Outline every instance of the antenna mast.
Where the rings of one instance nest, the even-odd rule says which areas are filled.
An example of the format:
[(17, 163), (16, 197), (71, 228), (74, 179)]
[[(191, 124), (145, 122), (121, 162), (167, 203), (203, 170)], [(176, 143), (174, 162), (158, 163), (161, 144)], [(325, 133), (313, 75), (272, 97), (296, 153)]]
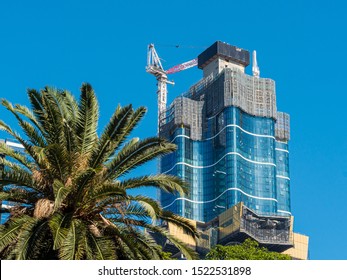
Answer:
[(257, 64), (256, 52), (254, 49), (253, 54), (253, 58), (252, 62), (253, 62), (252, 68), (253, 76), (259, 78), (260, 74), (260, 70)]

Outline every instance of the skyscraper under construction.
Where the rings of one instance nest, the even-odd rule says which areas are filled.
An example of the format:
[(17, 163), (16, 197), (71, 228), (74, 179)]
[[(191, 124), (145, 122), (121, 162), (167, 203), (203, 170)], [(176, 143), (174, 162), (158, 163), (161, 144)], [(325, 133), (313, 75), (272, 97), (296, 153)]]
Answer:
[(218, 243), (226, 244), (251, 237), (271, 249), (282, 252), (294, 246), (293, 222), (290, 199), (289, 150), (288, 144), (290, 137), (289, 114), (277, 111), (275, 83), (272, 79), (261, 78), (256, 59), (256, 52), (253, 53), (253, 75), (246, 74), (245, 69), (250, 63), (250, 54), (246, 50), (217, 41), (198, 56), (198, 68), (203, 69), (203, 79), (193, 86), (184, 94), (176, 98), (168, 108), (159, 113), (159, 134), (177, 145), (177, 151), (164, 157), (160, 164), (161, 172), (178, 176), (186, 181), (189, 189), (188, 194), (183, 197), (172, 195), (162, 192), (160, 196), (161, 203), (164, 208), (196, 222), (203, 232), (206, 240), (200, 247)]

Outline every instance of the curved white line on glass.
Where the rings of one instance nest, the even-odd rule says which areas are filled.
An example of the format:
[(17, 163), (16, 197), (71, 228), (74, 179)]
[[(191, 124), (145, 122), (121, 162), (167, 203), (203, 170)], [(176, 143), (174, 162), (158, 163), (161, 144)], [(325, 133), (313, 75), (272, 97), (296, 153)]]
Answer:
[[(257, 137), (261, 137), (275, 139), (275, 137), (270, 135), (257, 134), (250, 132), (235, 124), (230, 124), (225, 126), (217, 133), (217, 134), (209, 138), (204, 139), (201, 141), (208, 141), (216, 137), (228, 127), (235, 127), (239, 128), (239, 129), (247, 134)], [(170, 142), (173, 142), (176, 138), (181, 137), (187, 138), (188, 139), (192, 139), (188, 136), (184, 135), (180, 134), (180, 135), (175, 136), (173, 140)]]
[(178, 134), (180, 135), (175, 136), (173, 140), (171, 140), (171, 142), (175, 142), (173, 141), (177, 138), (183, 138), (192, 139), (190, 137), (182, 134)]
[(281, 210), (277, 210), (277, 212), (284, 213), (291, 215), (292, 215), (292, 213), (287, 211)]
[(276, 164), (268, 162), (260, 162), (251, 160), (246, 158), (240, 154), (235, 152), (231, 152), (227, 153), (216, 162), (214, 164), (206, 166), (196, 166), (183, 162), (179, 162), (173, 165), (173, 167), (166, 171), (162, 172), (163, 173), (167, 173), (171, 171), (175, 166), (180, 165), (185, 165), (192, 168), (199, 168), (197, 169), (209, 168), (214, 166), (217, 164), (228, 155), (236, 155), (249, 162), (256, 164), (266, 165), (270, 165), (276, 167)]
[(282, 178), (283, 179), (290, 180), (290, 178), (285, 176), (280, 175), (276, 175), (277, 178)]
[(225, 126), (217, 133), (217, 134), (212, 137), (205, 139), (206, 140), (210, 140), (216, 137), (224, 130), (228, 127), (235, 127), (239, 128), (239, 129), (247, 134), (258, 137), (263, 137), (268, 138), (275, 139), (275, 137), (270, 135), (257, 134), (250, 132), (235, 124), (230, 124)]
[(161, 208), (165, 208), (169, 207), (179, 200), (184, 200), (192, 203), (201, 204), (210, 203), (215, 201), (218, 199), (227, 192), (233, 190), (234, 190), (238, 191), (247, 196), (251, 198), (262, 200), (268, 200), (278, 202), (278, 200), (273, 198), (267, 198), (255, 196), (249, 194), (238, 188), (229, 188), (225, 190), (225, 191), (215, 198), (211, 200), (205, 201), (195, 201), (187, 198), (183, 198), (181, 197), (177, 198), (172, 202), (170, 204), (163, 207)]
[(275, 149), (275, 150), (284, 152), (289, 153), (289, 151), (284, 149), (276, 148)]

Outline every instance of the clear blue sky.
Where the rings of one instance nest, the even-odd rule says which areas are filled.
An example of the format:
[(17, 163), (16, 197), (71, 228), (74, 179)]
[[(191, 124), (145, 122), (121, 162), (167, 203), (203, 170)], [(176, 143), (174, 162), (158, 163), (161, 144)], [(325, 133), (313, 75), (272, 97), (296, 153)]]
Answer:
[[(347, 259), (347, 152), (346, 107), (347, 95), (345, 81), (347, 60), (346, 21), (346, 5), (344, 1), (295, 0), (251, 1), (156, 1), (117, 1), (105, 0), (53, 1), (0, 1), (0, 97), (4, 97), (15, 103), (27, 103), (26, 88), (39, 89), (47, 85), (68, 89), (78, 96), (80, 84), (86, 81), (92, 84), (100, 100), (101, 114), (100, 127), (103, 127), (118, 103), (125, 105), (131, 103), (135, 106), (145, 105), (149, 111), (137, 132), (140, 137), (156, 135), (156, 79), (145, 72), (147, 44), (154, 43), (166, 69), (193, 58), (218, 39), (251, 51), (256, 49), (262, 77), (272, 78), (276, 81), (277, 101), (278, 109), (291, 115), (290, 163), (292, 210), (295, 217), (295, 231), (310, 235), (310, 259)], [(203, 76), (199, 69), (190, 69), (172, 76), (177, 85), (169, 88), (169, 100), (180, 94)], [(156, 173), (156, 163), (151, 163), (139, 172)], [(7, 120), (8, 114), (0, 108), (0, 118)]]

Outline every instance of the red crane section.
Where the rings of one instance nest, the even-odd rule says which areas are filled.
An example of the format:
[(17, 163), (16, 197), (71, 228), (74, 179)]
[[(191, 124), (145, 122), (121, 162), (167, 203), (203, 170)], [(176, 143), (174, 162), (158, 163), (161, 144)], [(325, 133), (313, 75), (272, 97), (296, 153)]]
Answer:
[(197, 65), (198, 63), (198, 59), (196, 58), (194, 59), (181, 64), (175, 66), (165, 71), (167, 74), (171, 74), (175, 73), (188, 69)]

